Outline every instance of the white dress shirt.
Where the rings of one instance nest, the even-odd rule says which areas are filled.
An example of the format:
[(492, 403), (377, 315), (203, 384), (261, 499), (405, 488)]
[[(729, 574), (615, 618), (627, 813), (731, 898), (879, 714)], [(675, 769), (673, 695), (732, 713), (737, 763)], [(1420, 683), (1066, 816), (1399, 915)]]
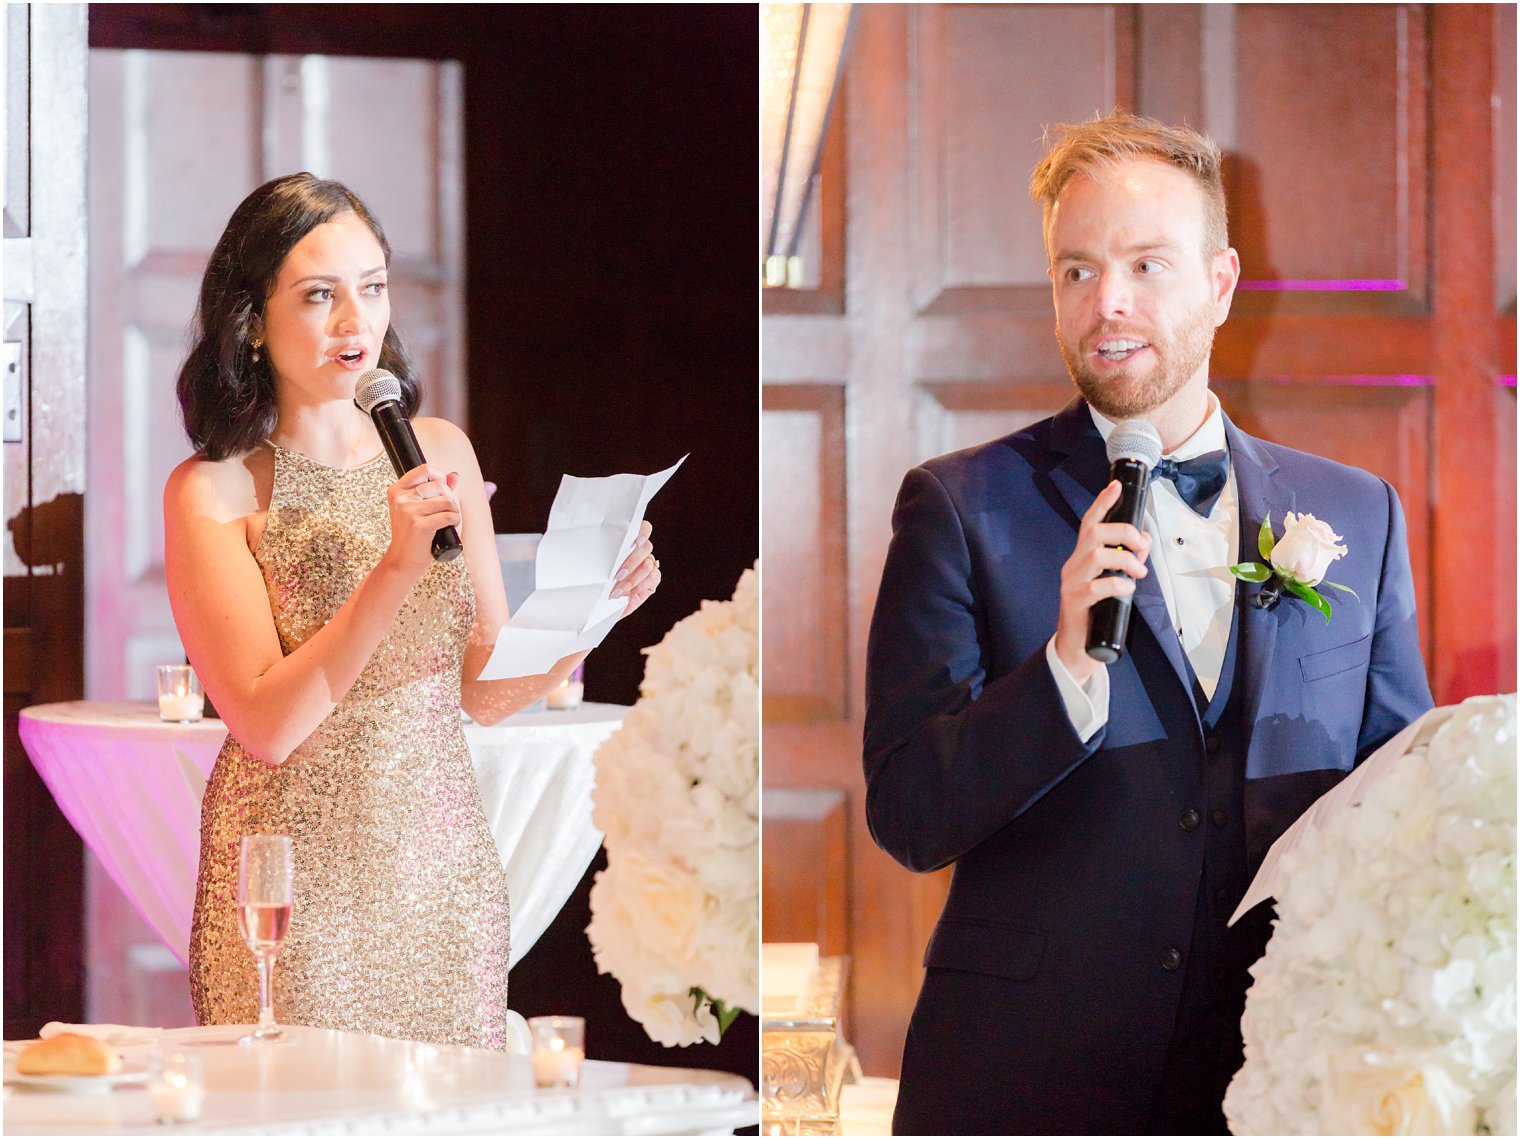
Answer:
[[(1151, 482), (1143, 526), (1152, 539), (1149, 570), (1156, 575), (1175, 631), (1206, 696), (1213, 697), (1222, 670), (1233, 613), (1236, 581), (1227, 568), (1239, 560), (1239, 504), (1233, 462), (1225, 486), (1206, 519), (1198, 515), (1181, 497), (1173, 481), (1157, 477)], [(1074, 728), (1084, 744), (1108, 721), (1108, 682), (1106, 666), (1101, 664), (1083, 685), (1074, 680), (1056, 654), (1054, 636), (1046, 645), (1046, 658)], [(1213, 451), (1228, 449), (1218, 397), (1209, 391), (1209, 414), (1201, 426), (1166, 457), (1179, 462)], [(1089, 411), (1105, 442), (1116, 424), (1089, 406)]]

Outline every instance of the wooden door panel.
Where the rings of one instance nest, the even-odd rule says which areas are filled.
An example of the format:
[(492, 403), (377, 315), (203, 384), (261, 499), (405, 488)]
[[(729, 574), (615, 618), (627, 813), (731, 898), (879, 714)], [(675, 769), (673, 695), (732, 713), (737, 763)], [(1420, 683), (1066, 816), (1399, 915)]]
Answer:
[[(120, 248), (121, 264), (127, 272), (201, 274), (209, 251), (205, 235), (215, 240), (235, 206), (260, 179), (257, 108), (262, 85), (253, 57), (223, 56), (212, 53), (100, 52), (91, 53), (92, 136), (120, 129), (122, 167), (92, 179), (92, 205), (119, 196), (120, 237), (110, 245)], [(208, 140), (241, 140), (243, 145), (215, 145), (216, 161), (208, 161)]]
[[(391, 234), (393, 257), (412, 263), (413, 271), (441, 271), (444, 252), (439, 192), (440, 166), (439, 144), (447, 141), (437, 122), (442, 111), (439, 66), (431, 61), (402, 59), (383, 61), (358, 57), (302, 57), (309, 150), (324, 169), (343, 172), (342, 179), (352, 183)], [(375, 145), (383, 139), (407, 140), (407, 148), (399, 152), (395, 143)], [(384, 99), (377, 97), (383, 82)]]

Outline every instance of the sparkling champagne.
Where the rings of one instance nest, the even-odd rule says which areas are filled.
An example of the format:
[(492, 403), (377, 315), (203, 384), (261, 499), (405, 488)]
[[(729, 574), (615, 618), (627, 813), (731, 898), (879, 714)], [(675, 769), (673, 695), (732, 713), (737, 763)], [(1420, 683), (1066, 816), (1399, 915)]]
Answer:
[(256, 954), (275, 953), (279, 951), (288, 933), (292, 908), (290, 903), (252, 903), (239, 906), (239, 921), (244, 938), (251, 951)]

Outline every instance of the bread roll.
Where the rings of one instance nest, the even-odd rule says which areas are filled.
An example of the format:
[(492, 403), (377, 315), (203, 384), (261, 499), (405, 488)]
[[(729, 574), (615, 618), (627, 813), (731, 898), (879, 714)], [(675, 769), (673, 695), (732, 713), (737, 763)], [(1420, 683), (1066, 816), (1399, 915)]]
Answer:
[(61, 1033), (48, 1039), (31, 1044), (19, 1053), (16, 1060), (16, 1073), (23, 1075), (102, 1075), (119, 1073), (122, 1069), (122, 1061), (117, 1052), (104, 1042), (89, 1036), (72, 1033)]

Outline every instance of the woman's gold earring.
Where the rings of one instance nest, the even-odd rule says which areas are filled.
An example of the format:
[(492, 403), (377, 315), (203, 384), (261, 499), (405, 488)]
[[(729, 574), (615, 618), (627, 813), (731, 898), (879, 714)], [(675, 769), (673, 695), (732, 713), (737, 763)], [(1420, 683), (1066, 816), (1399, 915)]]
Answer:
[(252, 362), (257, 363), (261, 361), (260, 349), (262, 345), (262, 340), (254, 340), (252, 343)]

